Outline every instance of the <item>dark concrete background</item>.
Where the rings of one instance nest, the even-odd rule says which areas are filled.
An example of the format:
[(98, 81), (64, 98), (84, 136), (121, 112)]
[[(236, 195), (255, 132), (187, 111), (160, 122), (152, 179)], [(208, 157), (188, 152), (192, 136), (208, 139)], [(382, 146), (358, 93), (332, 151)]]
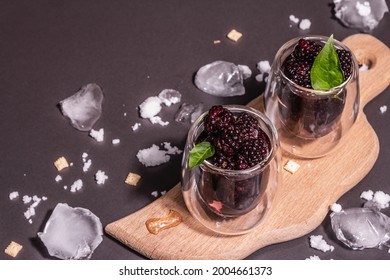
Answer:
[[(182, 102), (193, 103), (203, 102), (206, 110), (213, 104), (245, 104), (264, 91), (265, 84), (255, 81), (257, 61), (272, 60), (279, 47), (286, 41), (296, 36), (310, 34), (333, 35), (340, 40), (359, 31), (346, 28), (333, 18), (330, 0), (263, 1), (259, 0), (231, 1), (180, 1), (176, 0), (154, 1), (4, 1), (0, 4), (0, 148), (0, 248), (5, 248), (12, 239), (25, 246), (17, 259), (47, 259), (51, 257), (35, 235), (42, 230), (46, 220), (57, 203), (65, 202), (72, 206), (88, 208), (100, 218), (104, 226), (145, 206), (155, 199), (150, 192), (168, 190), (180, 180), (181, 156), (173, 156), (170, 162), (157, 167), (147, 168), (140, 164), (135, 156), (138, 150), (166, 141), (183, 148), (189, 124), (174, 124), (173, 117), (180, 104), (163, 109), (160, 116), (172, 123), (164, 128), (139, 118), (137, 106), (150, 96), (156, 95), (164, 88), (178, 89), (183, 95)], [(369, 189), (390, 192), (389, 172), (390, 148), (389, 111), (382, 115), (378, 108), (385, 104), (390, 107), (389, 88), (365, 108), (365, 113), (380, 138), (381, 151), (375, 166), (365, 179), (339, 200), (344, 208), (359, 206), (364, 202), (359, 198), (361, 192)], [(251, 255), (247, 259), (304, 259), (315, 254), (324, 259), (390, 259), (390, 255), (386, 250), (370, 249), (362, 251), (353, 251), (340, 244), (332, 234), (328, 218), (310, 234), (321, 234), (336, 249), (328, 254), (309, 248), (308, 235), (291, 241), (261, 249)], [(56, 107), (59, 101), (73, 94), (83, 85), (94, 81), (103, 87), (105, 94), (102, 116), (94, 128), (105, 128), (105, 141), (99, 144), (85, 133), (74, 130)], [(249, 66), (254, 74), (245, 84), (247, 93), (242, 97), (218, 98), (202, 93), (193, 84), (193, 75), (201, 66), (216, 60), (224, 60)], [(92, 259), (139, 259), (143, 257), (105, 234), (103, 241), (93, 254)], [(28, 208), (20, 200), (10, 201), (7, 195), (16, 190), (22, 195), (48, 196), (48, 200), (37, 206), (33, 224), (28, 223), (22, 213)], [(390, 17), (388, 13), (372, 34), (390, 46)], [(58, 173), (52, 163), (60, 156), (65, 156), (75, 166), (61, 173), (63, 181), (57, 184), (54, 179)], [(303, 31), (289, 21), (289, 14), (312, 20), (311, 29)], [(123, 183), (128, 171), (139, 173), (143, 177), (136, 189)], [(69, 185), (79, 178), (84, 181), (82, 192), (72, 193), (63, 189), (63, 185)], [(110, 179), (102, 186), (96, 185), (93, 176), (98, 169), (104, 170)], [(83, 174), (81, 154), (86, 151), (92, 160), (91, 170)], [(224, 37), (233, 28), (244, 34), (237, 44)], [(130, 127), (138, 121), (143, 125), (134, 133)], [(110, 141), (118, 137), (122, 142), (114, 147)], [(1, 252), (0, 259), (11, 259)], [(214, 45), (213, 40), (221, 40), (220, 44)], [(383, 211), (390, 216), (389, 208)]]

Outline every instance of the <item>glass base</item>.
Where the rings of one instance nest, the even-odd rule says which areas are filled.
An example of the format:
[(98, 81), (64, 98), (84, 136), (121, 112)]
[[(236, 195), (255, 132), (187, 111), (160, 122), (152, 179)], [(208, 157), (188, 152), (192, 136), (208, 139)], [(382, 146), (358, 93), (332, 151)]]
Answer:
[[(265, 193), (255, 208), (246, 214), (236, 217), (228, 217), (220, 215), (211, 210), (208, 204), (203, 200), (198, 191), (197, 186), (193, 183), (190, 187), (183, 191), (183, 195), (186, 205), (193, 217), (194, 217), (202, 224), (209, 229), (215, 232), (226, 235), (238, 235), (247, 233), (256, 227), (264, 218), (270, 207), (270, 202), (269, 195)], [(190, 180), (193, 182), (196, 180)]]
[(284, 127), (277, 129), (280, 136), (280, 144), (283, 150), (292, 155), (301, 158), (310, 159), (319, 158), (327, 155), (332, 152), (339, 142), (340, 142), (342, 134), (339, 130), (335, 130), (327, 135), (319, 138), (315, 138), (307, 139), (296, 135), (292, 133)]

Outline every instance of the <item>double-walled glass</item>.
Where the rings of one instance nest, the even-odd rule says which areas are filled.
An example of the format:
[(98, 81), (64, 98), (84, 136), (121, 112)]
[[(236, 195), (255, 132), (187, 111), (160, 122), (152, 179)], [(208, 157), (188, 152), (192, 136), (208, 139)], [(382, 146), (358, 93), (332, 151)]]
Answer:
[(198, 166), (191, 169), (188, 167), (189, 153), (196, 143), (198, 137), (204, 129), (203, 123), (206, 112), (193, 124), (188, 134), (182, 162), (182, 190), (185, 202), (190, 213), (202, 224), (211, 230), (222, 234), (235, 235), (248, 232), (260, 223), (270, 208), (276, 189), (280, 181), (280, 153), (277, 132), (272, 124), (266, 116), (260, 112), (251, 108), (237, 105), (223, 106), (236, 115), (246, 112), (258, 120), (260, 128), (267, 134), (271, 144), (271, 150), (265, 162), (244, 170), (229, 170), (218, 168), (206, 160)]
[[(265, 109), (266, 114), (274, 124), (278, 131), (280, 139), (281, 147), (286, 151), (294, 155), (305, 158), (315, 158), (324, 156), (330, 152), (339, 142), (348, 131), (356, 120), (359, 109), (359, 90), (358, 65), (352, 53), (352, 72), (349, 78), (340, 85), (328, 90), (317, 90), (305, 88), (298, 85), (285, 76), (282, 70), (282, 65), (287, 56), (291, 54), (298, 42), (302, 38), (314, 41), (319, 44), (324, 45), (329, 37), (319, 36), (309, 36), (307, 37), (300, 37), (290, 40), (281, 47), (277, 53), (272, 65), (268, 82), (264, 97)], [(335, 39), (334, 42), (335, 48), (350, 51), (347, 47)]]

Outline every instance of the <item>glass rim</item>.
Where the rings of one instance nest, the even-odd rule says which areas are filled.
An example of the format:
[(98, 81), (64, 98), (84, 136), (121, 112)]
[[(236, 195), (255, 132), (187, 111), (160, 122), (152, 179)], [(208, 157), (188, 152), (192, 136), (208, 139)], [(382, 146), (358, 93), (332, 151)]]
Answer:
[[(220, 105), (225, 108), (233, 111), (236, 109), (241, 112), (245, 112), (249, 113), (253, 116), (254, 115), (257, 119), (262, 121), (270, 132), (264, 131), (270, 139), (271, 144), (271, 148), (266, 158), (261, 162), (249, 168), (244, 169), (240, 170), (233, 170), (220, 168), (210, 163), (207, 159), (202, 162), (199, 167), (203, 169), (208, 169), (208, 171), (221, 174), (227, 176), (249, 175), (255, 172), (260, 172), (264, 170), (272, 161), (275, 157), (277, 152), (276, 150), (278, 145), (278, 136), (277, 131), (273, 124), (266, 115), (259, 111), (251, 107), (242, 105)], [(194, 134), (197, 130), (203, 126), (202, 122), (204, 118), (208, 113), (208, 110), (198, 117), (198, 118), (191, 127), (189, 132), (193, 137), (190, 141), (195, 144), (196, 139)]]

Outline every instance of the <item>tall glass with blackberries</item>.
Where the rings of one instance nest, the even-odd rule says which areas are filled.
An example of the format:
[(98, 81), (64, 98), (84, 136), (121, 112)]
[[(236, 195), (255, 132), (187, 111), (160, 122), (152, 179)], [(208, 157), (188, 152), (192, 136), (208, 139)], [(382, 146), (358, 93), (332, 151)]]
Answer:
[(269, 210), (277, 187), (280, 182), (280, 153), (278, 136), (275, 128), (268, 118), (262, 113), (249, 107), (235, 105), (217, 106), (212, 107), (195, 122), (189, 131), (182, 161), (182, 189), (184, 200), (191, 214), (203, 225), (215, 232), (231, 235), (242, 234), (250, 231), (262, 221)]
[[(358, 65), (354, 56), (347, 46), (336, 40), (323, 36), (308, 36), (295, 38), (285, 43), (278, 51), (273, 62), (264, 96), (265, 112), (277, 128), (282, 149), (289, 153), (302, 158), (316, 158), (324, 156), (331, 152), (356, 121), (359, 109), (359, 88)], [(334, 71), (339, 72), (340, 81), (335, 83)], [(329, 42), (333, 42), (331, 47)]]

